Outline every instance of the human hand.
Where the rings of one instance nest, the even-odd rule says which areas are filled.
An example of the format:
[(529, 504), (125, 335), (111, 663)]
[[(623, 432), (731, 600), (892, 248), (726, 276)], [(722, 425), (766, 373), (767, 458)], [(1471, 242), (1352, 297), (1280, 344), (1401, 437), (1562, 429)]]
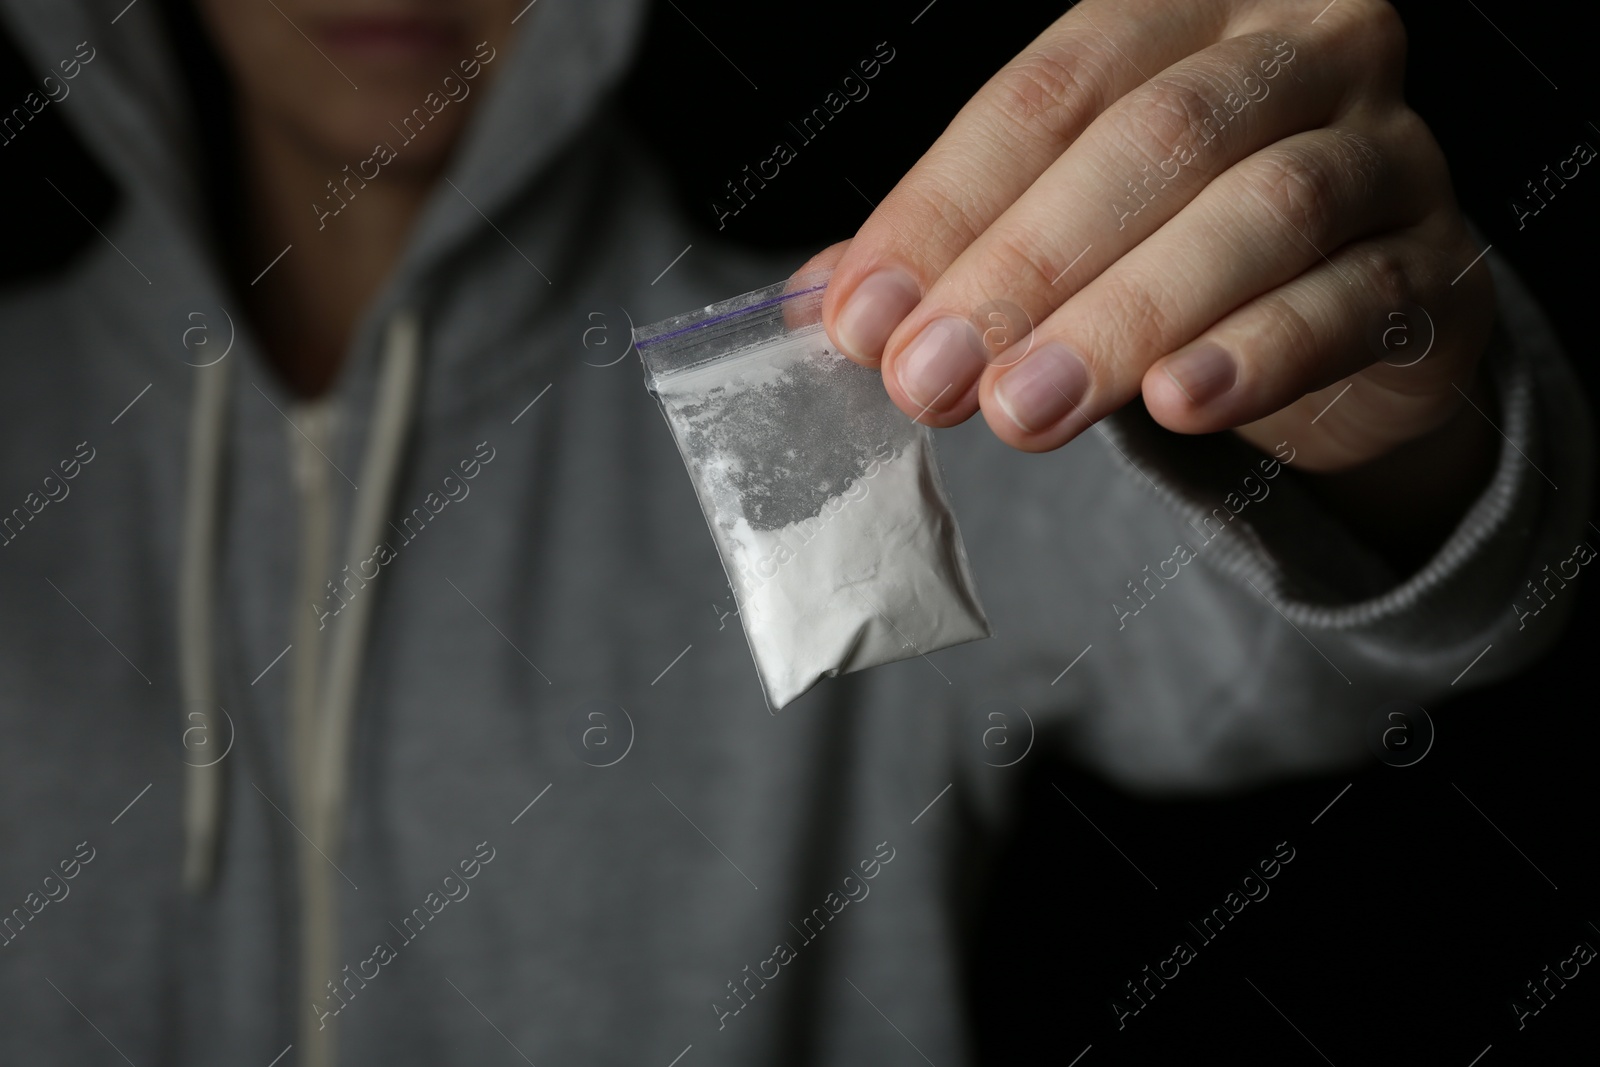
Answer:
[[(1424, 123), (1401, 99), (1406, 34), (1395, 11), (1378, 0), (1082, 0), (985, 85), (847, 243), (819, 255), (813, 264), (837, 261), (822, 311), (833, 343), (857, 362), (881, 366), (886, 387), (898, 407), (931, 426), (954, 426), (980, 409), (997, 437), (1024, 452), (1053, 450), (1141, 394), (1155, 421), (1182, 434), (1234, 430), (1265, 451), (1291, 438), (1299, 469), (1331, 472), (1351, 469), (1444, 426), (1469, 392), (1494, 319), (1494, 287), (1475, 247), (1456, 204), (1444, 158)], [(1426, 308), (1434, 337), (1426, 358), (1382, 361), (1371, 337), (1408, 304)]]

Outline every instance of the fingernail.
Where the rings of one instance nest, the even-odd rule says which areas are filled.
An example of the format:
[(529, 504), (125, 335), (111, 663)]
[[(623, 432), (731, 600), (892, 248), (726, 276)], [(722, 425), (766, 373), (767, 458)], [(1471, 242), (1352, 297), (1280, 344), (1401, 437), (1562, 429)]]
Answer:
[(1035, 433), (1045, 431), (1079, 406), (1088, 390), (1090, 379), (1088, 368), (1082, 358), (1059, 342), (1048, 342), (1035, 350), (1000, 378), (994, 387), (994, 396), (1010, 419), (1026, 432)]
[(967, 319), (945, 317), (933, 321), (921, 331), (900, 356), (897, 368), (898, 379), (903, 390), (916, 404), (925, 405), (925, 410), (942, 413), (956, 404), (981, 373), (985, 364), (980, 354), (983, 350), (972, 324)]
[(1228, 352), (1212, 342), (1204, 342), (1179, 353), (1169, 360), (1163, 369), (1190, 401), (1198, 407), (1230, 390), (1236, 379), (1236, 364)]
[(920, 288), (909, 274), (898, 268), (885, 268), (872, 273), (859, 284), (844, 305), (835, 322), (836, 339), (846, 355), (858, 360), (873, 361), (881, 358), (883, 347), (894, 330), (921, 300)]

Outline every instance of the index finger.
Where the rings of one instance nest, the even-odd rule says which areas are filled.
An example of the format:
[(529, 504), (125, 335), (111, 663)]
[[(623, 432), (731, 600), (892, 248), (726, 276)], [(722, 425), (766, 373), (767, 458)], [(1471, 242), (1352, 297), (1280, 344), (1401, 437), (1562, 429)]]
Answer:
[(1153, 74), (1221, 38), (1233, 4), (1155, 0), (1085, 0), (1042, 33), (968, 102), (941, 136), (868, 217), (835, 270), (822, 306), (823, 321), (837, 348), (860, 363), (876, 365), (894, 328), (916, 307), (958, 255), (1028, 189), (1101, 112)]

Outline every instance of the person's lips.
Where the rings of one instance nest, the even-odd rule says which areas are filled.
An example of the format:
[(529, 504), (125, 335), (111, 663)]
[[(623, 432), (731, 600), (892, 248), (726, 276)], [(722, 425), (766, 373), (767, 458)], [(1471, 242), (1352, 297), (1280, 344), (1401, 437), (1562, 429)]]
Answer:
[(394, 16), (359, 16), (327, 20), (321, 24), (319, 34), (328, 49), (348, 57), (374, 61), (423, 59), (453, 54), (460, 50), (463, 34), (454, 23), (436, 19)]

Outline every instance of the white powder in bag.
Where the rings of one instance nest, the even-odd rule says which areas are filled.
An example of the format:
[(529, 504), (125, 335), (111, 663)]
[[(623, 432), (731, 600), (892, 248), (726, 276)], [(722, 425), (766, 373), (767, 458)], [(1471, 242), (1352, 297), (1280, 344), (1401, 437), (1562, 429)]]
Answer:
[(934, 459), (931, 435), (892, 406), (876, 373), (840, 357), (817, 331), (702, 366), (656, 379), (655, 388), (688, 465), (739, 603), (742, 622), (769, 705), (775, 711), (804, 693), (821, 679), (922, 654), (991, 635)]

